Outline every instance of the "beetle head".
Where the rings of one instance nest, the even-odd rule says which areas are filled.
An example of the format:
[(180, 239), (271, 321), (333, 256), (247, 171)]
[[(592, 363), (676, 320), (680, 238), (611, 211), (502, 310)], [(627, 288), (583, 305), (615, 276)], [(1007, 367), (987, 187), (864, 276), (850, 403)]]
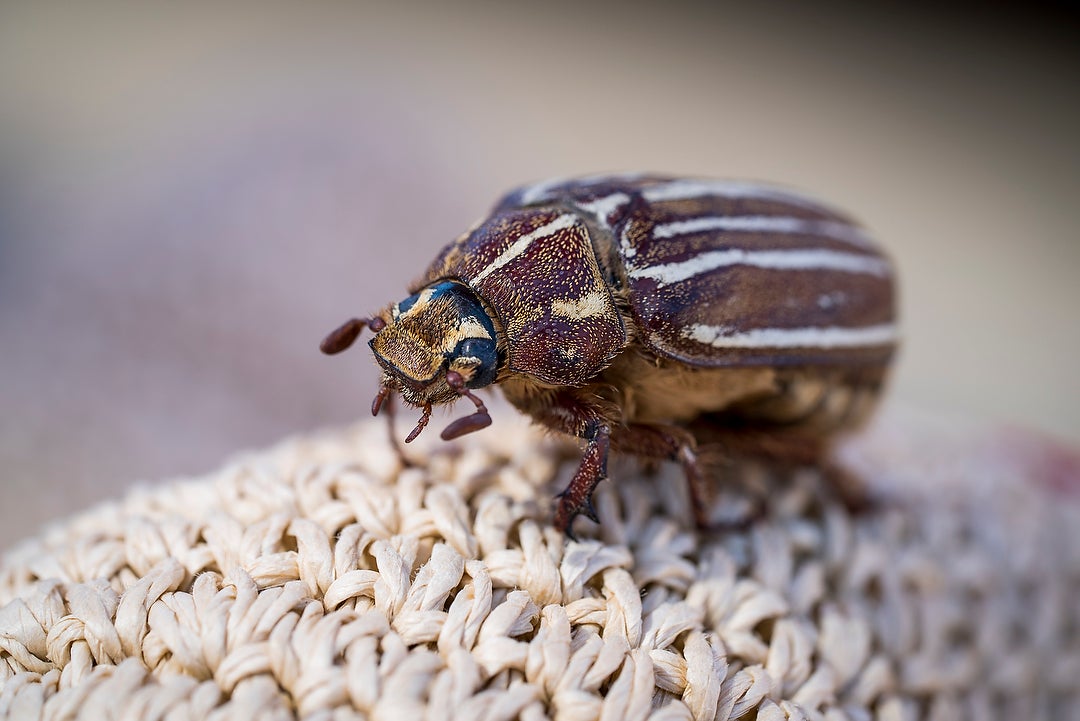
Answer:
[(478, 298), (463, 284), (453, 281), (443, 281), (427, 287), (387, 309), (381, 316), (386, 325), (368, 342), (383, 371), (383, 386), (398, 389), (406, 401), (417, 406), (452, 402), (471, 389), (481, 388), (494, 382), (498, 372), (497, 335), (492, 321)]

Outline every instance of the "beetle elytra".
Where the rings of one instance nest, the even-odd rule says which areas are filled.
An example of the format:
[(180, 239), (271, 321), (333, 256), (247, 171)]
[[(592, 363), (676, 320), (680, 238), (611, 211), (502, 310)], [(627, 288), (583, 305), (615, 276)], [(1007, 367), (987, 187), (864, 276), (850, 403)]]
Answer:
[(443, 249), (405, 299), (368, 318), (352, 318), (325, 339), (322, 351), (335, 354), (350, 346), (366, 326), (375, 333), (369, 343), (383, 374), (373, 413), (392, 392), (424, 411), (408, 442), (426, 426), (433, 406), (468, 397), (476, 411), (450, 424), (441, 436), (448, 440), (491, 424), (485, 405), (472, 391), (497, 383), (511, 403), (545, 427), (583, 439), (586, 450), (571, 483), (558, 498), (554, 523), (567, 532), (578, 513), (596, 519), (591, 503), (592, 490), (607, 474), (608, 451), (679, 462), (685, 469), (697, 513), (701, 514), (699, 448), (711, 444), (728, 451), (812, 462), (823, 458), (836, 432), (857, 427), (876, 403), (897, 343), (892, 264), (853, 221), (833, 209), (787, 189), (759, 183), (678, 178), (641, 174), (558, 180), (526, 186), (507, 194), (482, 221)]

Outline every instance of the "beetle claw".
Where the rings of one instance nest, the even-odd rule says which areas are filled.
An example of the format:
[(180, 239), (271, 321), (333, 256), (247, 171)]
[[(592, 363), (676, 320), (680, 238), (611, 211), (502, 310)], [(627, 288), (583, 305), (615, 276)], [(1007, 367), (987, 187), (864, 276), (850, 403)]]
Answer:
[(554, 496), (557, 503), (554, 525), (562, 531), (569, 538), (574, 541), (578, 540), (572, 529), (574, 519), (579, 515), (583, 516), (596, 523), (601, 523), (591, 498), (575, 506), (569, 488)]

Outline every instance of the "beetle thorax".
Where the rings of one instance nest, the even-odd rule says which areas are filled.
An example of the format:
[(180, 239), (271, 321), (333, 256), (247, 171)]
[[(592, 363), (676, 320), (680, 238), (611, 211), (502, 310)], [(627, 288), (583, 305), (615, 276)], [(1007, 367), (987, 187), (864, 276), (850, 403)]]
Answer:
[(443, 281), (427, 287), (402, 301), (387, 308), (380, 316), (387, 324), (368, 342), (383, 371), (383, 385), (397, 389), (408, 403), (419, 406), (452, 402), (461, 396), (447, 381), (447, 373), (453, 371), (460, 375), (468, 388), (480, 388), (493, 382), (498, 372), (497, 335), (494, 324), (477, 297), (463, 284), (453, 281)]

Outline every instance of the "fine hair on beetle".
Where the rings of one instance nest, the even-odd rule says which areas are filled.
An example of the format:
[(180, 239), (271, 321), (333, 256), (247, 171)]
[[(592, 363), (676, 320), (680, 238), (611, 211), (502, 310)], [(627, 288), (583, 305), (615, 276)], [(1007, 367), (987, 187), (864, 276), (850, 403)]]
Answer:
[(584, 457), (569, 485), (558, 497), (554, 523), (569, 534), (576, 515), (597, 519), (590, 500), (597, 483), (606, 477), (610, 450), (649, 460), (672, 460), (684, 468), (698, 524), (709, 525), (699, 453), (705, 445), (732, 458), (754, 457), (787, 464), (824, 463), (835, 434), (858, 427), (876, 404), (898, 342), (892, 265), (860, 226), (834, 208), (783, 187), (760, 183), (628, 174), (548, 181), (518, 188), (502, 198), (487, 217), (441, 251), (406, 297), (372, 316), (349, 319), (322, 342), (322, 351), (333, 355), (351, 346), (366, 327), (374, 333), (368, 344), (383, 373), (371, 411), (377, 415), (394, 393), (422, 413), (405, 442), (412, 442), (428, 424), (434, 406), (469, 398), (475, 411), (450, 423), (441, 434), (447, 441), (489, 426), (492, 418), (474, 391), (497, 383), (510, 403), (542, 426), (584, 440)]

